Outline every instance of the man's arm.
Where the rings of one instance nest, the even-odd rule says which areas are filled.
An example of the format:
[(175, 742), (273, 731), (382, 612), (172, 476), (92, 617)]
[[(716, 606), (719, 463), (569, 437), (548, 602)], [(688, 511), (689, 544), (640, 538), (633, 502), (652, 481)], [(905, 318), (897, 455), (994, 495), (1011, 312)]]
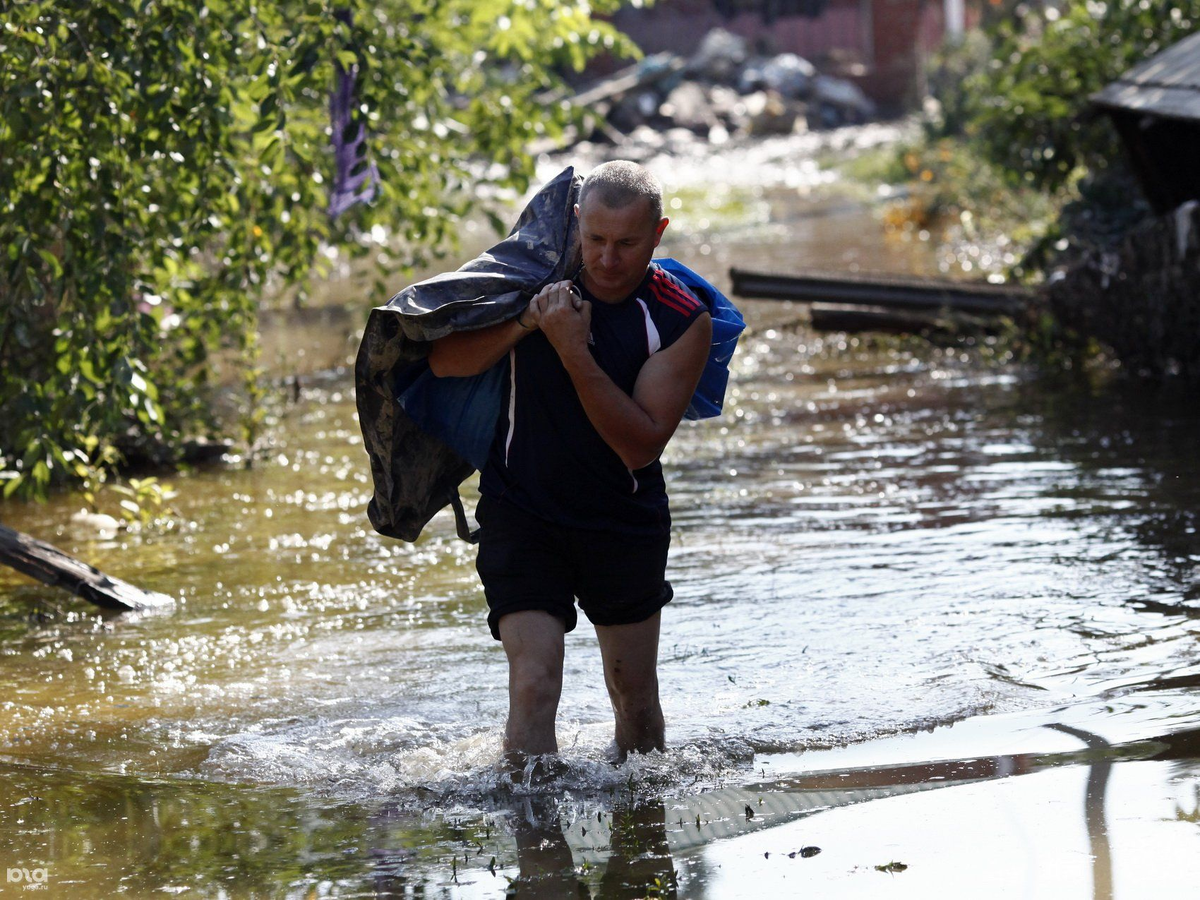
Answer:
[(476, 375), (488, 370), (500, 360), (524, 337), (538, 329), (536, 310), (532, 303), (514, 319), (481, 329), (454, 333), (434, 341), (428, 357), (428, 362), (434, 375), (439, 377)]
[(711, 315), (704, 313), (669, 347), (652, 355), (643, 366), (637, 378), (632, 396), (625, 394), (597, 364), (587, 348), (586, 338), (590, 325), (590, 304), (578, 309), (570, 308), (560, 297), (552, 296), (542, 316), (542, 328), (559, 354), (590, 421), (602, 438), (632, 471), (641, 468), (657, 459), (680, 423), (698, 383), (710, 353), (712, 329)]

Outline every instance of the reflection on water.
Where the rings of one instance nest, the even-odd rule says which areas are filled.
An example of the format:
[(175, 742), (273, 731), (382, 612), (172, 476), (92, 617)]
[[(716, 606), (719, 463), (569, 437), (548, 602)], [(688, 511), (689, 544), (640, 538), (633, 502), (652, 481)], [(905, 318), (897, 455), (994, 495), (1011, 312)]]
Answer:
[[(1110, 900), (1113, 896), (1112, 857), (1107, 827), (1105, 805), (1107, 784), (1113, 764), (1112, 757), (1105, 755), (1090, 763), (1085, 798), (1085, 820), (1093, 862), (1093, 894), (1097, 900)], [(1080, 739), (1090, 748), (1102, 754), (1112, 747), (1102, 736), (1058, 723), (1048, 726), (1072, 735)]]
[[(989, 843), (1004, 833), (970, 818), (982, 803), (1012, 818), (1051, 814), (1055, 827), (1032, 830), (1041, 854), (1079, 854), (1090, 861), (1090, 878), (1052, 892), (1053, 872), (1036, 881), (1035, 896), (1177, 896), (1198, 872), (1195, 853), (1158, 872), (1147, 847), (1164, 839), (1164, 826), (1130, 836), (1128, 823), (1175, 821), (1166, 838), (1194, 846), (1200, 722), (1190, 698), (1161, 694), (1150, 709), (1127, 703), (1110, 722), (1111, 739), (1069, 723), (1104, 721), (1097, 709), (1078, 708), (982, 719), (876, 744), (761, 762), (774, 771), (798, 769), (795, 773), (695, 793), (677, 784), (649, 794), (626, 787), (583, 793), (558, 785), (533, 793), (498, 792), (484, 809), (414, 808), (385, 799), (352, 803), (324, 799), (298, 791), (174, 779), (159, 780), (117, 775), (90, 776), (7, 765), (0, 787), (0, 854), (29, 868), (45, 866), (57, 888), (80, 896), (195, 891), (207, 896), (264, 894), (404, 897), (429, 892), (454, 896), (571, 897), (721, 897), (762, 895), (755, 883), (728, 883), (729, 848), (742, 846), (737, 867), (762, 865), (762, 877), (827, 882), (846, 895), (856, 895), (852, 877), (890, 860), (873, 858), (870, 843), (890, 831), (906, 866), (938, 844), (904, 826), (914, 810), (932, 804), (938, 824), (962, 827), (982, 838), (969, 858), (939, 859), (937, 872), (914, 875), (917, 880), (995, 865)], [(1003, 878), (977, 896), (1014, 896), (1027, 858), (1010, 858)], [(999, 756), (970, 755), (921, 761), (921, 757), (999, 744), (1015, 748)], [(875, 825), (859, 821), (860, 834), (824, 824), (866, 808)], [(821, 860), (833, 856), (858, 860), (852, 869), (831, 874)], [(1170, 887), (1164, 892), (1114, 890), (1132, 882)], [(1011, 788), (1027, 779), (1038, 787), (1024, 797)], [(1086, 782), (1058, 777), (1082, 771)], [(1183, 764), (1172, 778), (1162, 766)], [(1109, 800), (1110, 777), (1115, 778), (1116, 796)], [(1157, 733), (1170, 722), (1180, 730)]]
[[(980, 872), (1011, 895), (1147, 897), (1135, 887), (1199, 873), (1150, 865), (1144, 849), (1160, 841), (1183, 861), (1196, 854), (1200, 590), (1197, 586), (1200, 412), (1192, 402), (1123, 386), (1049, 383), (999, 360), (995, 347), (936, 348), (813, 334), (793, 304), (746, 302), (749, 324), (722, 419), (683, 426), (666, 459), (675, 513), (672, 604), (665, 610), (661, 678), (672, 751), (611, 767), (605, 756), (612, 726), (595, 639), (581, 628), (568, 637), (560, 736), (566, 773), (547, 793), (519, 794), (495, 769), (506, 702), (504, 656), (487, 634), (473, 553), (441, 515), (414, 546), (381, 539), (365, 523), (368, 478), (346, 373), (307, 377), (298, 403), (288, 406), (264, 465), (193, 472), (175, 480), (181, 522), (166, 532), (104, 539), (66, 529), (77, 498), (4, 509), (5, 523), (51, 541), (134, 583), (181, 597), (170, 614), (115, 619), (0, 571), (0, 857), (30, 868), (46, 862), (58, 888), (84, 897), (188, 888), (202, 895), (397, 895), (499, 896), (506, 890), (601, 896), (784, 896), (803, 883), (837, 896), (874, 896), (878, 877), (915, 896), (979, 895)], [(777, 269), (854, 260), (864, 268), (936, 269), (923, 244), (882, 235), (868, 207), (826, 203), (805, 219), (803, 191), (779, 188), (745, 204), (745, 218), (721, 240), (699, 229), (667, 250), (702, 271), (723, 273), (728, 263)], [(873, 868), (893, 858), (910, 866), (893, 877)]]

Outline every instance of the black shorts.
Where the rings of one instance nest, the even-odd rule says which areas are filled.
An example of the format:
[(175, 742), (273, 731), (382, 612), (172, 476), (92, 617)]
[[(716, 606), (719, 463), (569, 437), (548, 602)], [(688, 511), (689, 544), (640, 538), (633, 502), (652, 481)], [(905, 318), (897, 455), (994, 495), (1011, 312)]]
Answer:
[(563, 619), (567, 633), (577, 625), (574, 599), (594, 625), (606, 626), (638, 623), (650, 618), (672, 599), (673, 590), (664, 577), (670, 534), (644, 536), (563, 527), (538, 518), (503, 501), (483, 497), (475, 513), (481, 527), (477, 566), (489, 608), (488, 623), (493, 637), (499, 639), (499, 620), (505, 615), (518, 611), (543, 610)]

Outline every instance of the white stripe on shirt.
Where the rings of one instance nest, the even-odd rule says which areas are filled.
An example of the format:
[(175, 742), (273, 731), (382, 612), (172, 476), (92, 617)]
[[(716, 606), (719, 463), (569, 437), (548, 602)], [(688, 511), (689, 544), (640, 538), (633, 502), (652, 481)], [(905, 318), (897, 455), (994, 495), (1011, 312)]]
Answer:
[(642, 310), (646, 327), (647, 343), (649, 354), (652, 355), (661, 349), (661, 340), (660, 335), (652, 320), (647, 304), (640, 298), (636, 299)]
[(515, 428), (515, 413), (516, 391), (515, 376), (516, 360), (515, 347), (509, 351), (510, 373), (510, 391), (508, 409), (509, 424), (505, 444), (505, 466), (508, 467), (510, 450)]

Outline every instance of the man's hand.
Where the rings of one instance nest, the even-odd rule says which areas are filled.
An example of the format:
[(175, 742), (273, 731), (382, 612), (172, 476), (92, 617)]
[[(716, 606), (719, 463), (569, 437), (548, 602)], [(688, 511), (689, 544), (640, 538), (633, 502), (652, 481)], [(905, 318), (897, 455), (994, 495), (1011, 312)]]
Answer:
[[(567, 291), (568, 305), (576, 310), (576, 318), (583, 300), (570, 292), (571, 282), (559, 282), (548, 286), (531, 299), (526, 307), (519, 315), (499, 324), (476, 330), (456, 332), (434, 341), (428, 359), (431, 370), (438, 377), (455, 376), (461, 377), (479, 374), (490, 368), (506, 355), (521, 340), (541, 327), (543, 317), (563, 289)], [(590, 307), (587, 322), (583, 328), (583, 345), (585, 348), (590, 322)], [(572, 341), (562, 346), (575, 346)]]
[(590, 333), (591, 305), (576, 293), (570, 281), (560, 281), (546, 286), (531, 300), (529, 309), (539, 327), (564, 361), (574, 355), (587, 350), (587, 344)]
[(517, 322), (524, 328), (531, 331), (539, 330), (540, 326), (541, 306), (538, 300), (539, 295), (531, 298), (528, 303), (525, 309), (520, 312), (516, 318)]

